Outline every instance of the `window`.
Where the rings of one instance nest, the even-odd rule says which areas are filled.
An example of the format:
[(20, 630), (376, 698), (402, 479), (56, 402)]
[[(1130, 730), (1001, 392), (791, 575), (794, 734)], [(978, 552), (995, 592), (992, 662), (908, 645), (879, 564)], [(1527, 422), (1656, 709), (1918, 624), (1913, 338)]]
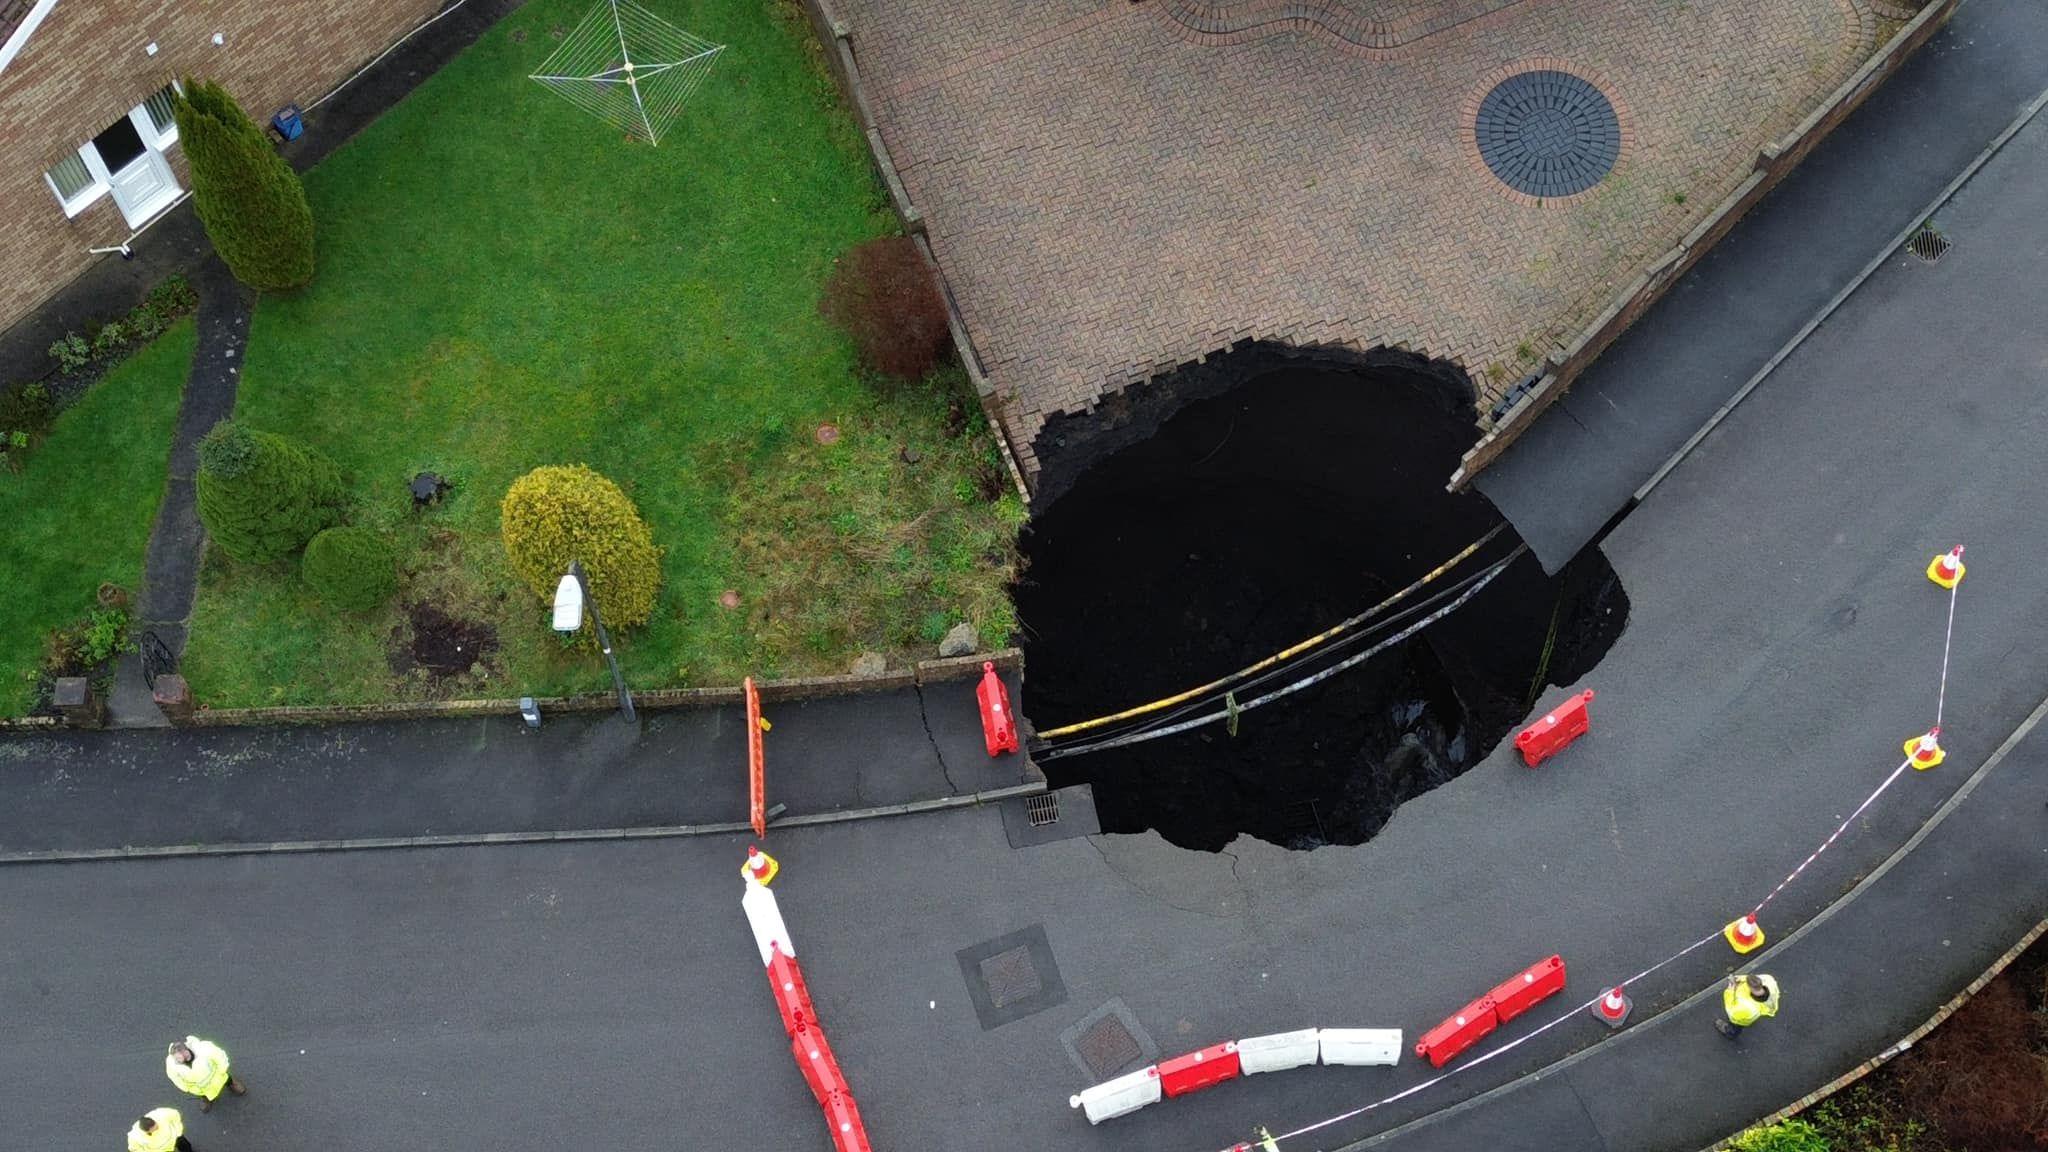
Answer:
[(94, 181), (80, 154), (74, 153), (65, 157), (47, 171), (47, 177), (61, 201), (69, 201), (77, 199), (93, 185)]
[(159, 148), (177, 139), (177, 130), (173, 110), (173, 100), (178, 90), (174, 84), (168, 83), (147, 98), (142, 105), (149, 123), (155, 130)]
[(88, 144), (78, 151), (66, 156), (46, 171), (45, 177), (67, 217), (76, 216), (108, 190), (104, 169), (98, 166), (98, 155), (88, 153), (92, 146)]

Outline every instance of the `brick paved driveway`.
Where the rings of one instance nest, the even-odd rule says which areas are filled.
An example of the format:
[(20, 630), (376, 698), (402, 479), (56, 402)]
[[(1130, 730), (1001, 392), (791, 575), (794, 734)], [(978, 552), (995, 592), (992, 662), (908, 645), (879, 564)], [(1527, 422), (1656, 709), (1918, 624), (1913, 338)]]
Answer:
[[(1526, 372), (1547, 345), (1587, 321), (1645, 263), (1670, 246), (1748, 172), (1757, 146), (1792, 126), (1869, 53), (1877, 24), (1863, 0), (982, 0), (839, 0), (888, 145), (953, 287), (1025, 458), (1036, 469), (1030, 441), (1049, 414), (1088, 409), (1103, 395), (1247, 337), (1356, 347), (1397, 346), (1458, 362), (1489, 399)], [(1607, 179), (1573, 198), (1543, 201), (1512, 192), (1483, 166), (1470, 120), (1494, 83), (1532, 68), (1569, 71), (1594, 82), (1614, 103), (1624, 135), (1619, 158)]]

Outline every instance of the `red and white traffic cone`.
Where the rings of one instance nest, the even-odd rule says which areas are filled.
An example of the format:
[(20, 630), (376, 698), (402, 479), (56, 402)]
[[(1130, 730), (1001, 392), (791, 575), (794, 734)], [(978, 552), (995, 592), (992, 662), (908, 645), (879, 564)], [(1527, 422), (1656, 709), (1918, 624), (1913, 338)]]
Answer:
[(1632, 1001), (1625, 995), (1620, 986), (1609, 988), (1593, 1006), (1592, 1014), (1610, 1028), (1618, 1029), (1625, 1023), (1632, 1009)]
[(1753, 913), (1731, 922), (1724, 927), (1724, 937), (1737, 954), (1746, 954), (1764, 945), (1765, 936)]
[(779, 872), (779, 863), (772, 857), (759, 851), (757, 847), (749, 844), (747, 860), (742, 868), (742, 875), (749, 882), (767, 886)]
[(1945, 750), (1940, 747), (1938, 740), (1940, 729), (1938, 725), (1923, 734), (1907, 740), (1903, 750), (1916, 770), (1925, 770), (1933, 768), (1942, 763), (1945, 758)]
[(1962, 561), (1964, 550), (1963, 545), (1958, 545), (1949, 552), (1937, 555), (1930, 563), (1926, 574), (1930, 580), (1945, 589), (1954, 589), (1963, 578), (1967, 570)]

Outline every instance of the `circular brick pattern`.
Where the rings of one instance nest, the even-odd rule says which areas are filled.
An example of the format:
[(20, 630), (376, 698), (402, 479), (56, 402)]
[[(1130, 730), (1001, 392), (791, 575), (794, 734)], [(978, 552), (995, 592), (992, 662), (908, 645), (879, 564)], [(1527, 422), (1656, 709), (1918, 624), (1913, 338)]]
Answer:
[(1538, 70), (1515, 74), (1498, 83), (1481, 101), (1472, 125), (1478, 150), (1488, 169), (1510, 189), (1541, 200), (1572, 196), (1593, 187), (1611, 171), (1620, 153), (1623, 131), (1614, 105), (1594, 83), (1564, 71)]

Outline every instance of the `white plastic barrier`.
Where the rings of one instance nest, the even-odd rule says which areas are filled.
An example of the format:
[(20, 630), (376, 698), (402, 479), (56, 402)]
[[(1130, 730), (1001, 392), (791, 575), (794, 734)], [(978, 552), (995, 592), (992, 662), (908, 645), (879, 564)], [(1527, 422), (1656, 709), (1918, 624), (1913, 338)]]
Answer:
[(742, 904), (765, 968), (770, 962), (772, 949), (794, 958), (793, 945), (773, 894), (766, 886), (750, 881), (743, 881), (745, 888), (742, 898)]
[(1367, 1065), (1394, 1066), (1398, 1061), (1402, 1046), (1402, 1031), (1398, 1029), (1326, 1029), (1319, 1031), (1321, 1063), (1325, 1065)]
[(1125, 1115), (1161, 1100), (1161, 1086), (1156, 1065), (1139, 1070), (1088, 1088), (1069, 1098), (1070, 1107), (1082, 1108), (1091, 1125)]
[(1319, 1054), (1318, 1029), (1310, 1028), (1290, 1032), (1245, 1038), (1236, 1041), (1242, 1074), (1252, 1074), (1284, 1070), (1315, 1064)]

